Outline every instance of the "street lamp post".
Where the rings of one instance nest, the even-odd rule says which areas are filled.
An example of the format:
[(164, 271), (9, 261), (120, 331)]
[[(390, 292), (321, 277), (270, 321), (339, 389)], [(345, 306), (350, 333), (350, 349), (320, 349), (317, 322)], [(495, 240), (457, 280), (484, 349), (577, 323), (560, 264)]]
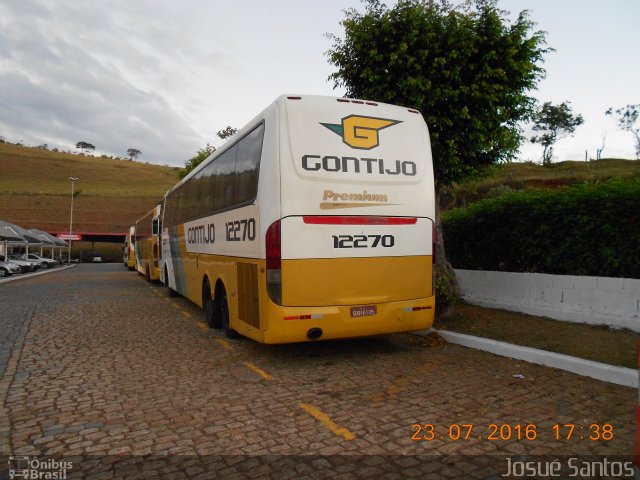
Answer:
[(71, 258), (72, 236), (73, 214), (74, 192), (74, 188), (75, 182), (79, 179), (76, 177), (68, 177), (72, 181), (71, 198), (70, 220), (69, 235), (69, 244), (68, 261), (69, 265), (71, 262)]

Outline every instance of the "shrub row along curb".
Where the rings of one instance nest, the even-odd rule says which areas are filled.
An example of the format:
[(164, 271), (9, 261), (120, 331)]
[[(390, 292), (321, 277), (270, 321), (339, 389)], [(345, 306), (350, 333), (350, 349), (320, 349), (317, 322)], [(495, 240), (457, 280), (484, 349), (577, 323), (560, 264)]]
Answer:
[(454, 267), (459, 269), (505, 271), (635, 278), (640, 277), (640, 178), (630, 180), (616, 179), (601, 183), (576, 185), (554, 190), (530, 190), (505, 194), (498, 197), (483, 200), (466, 208), (455, 209), (443, 215), (443, 228), (447, 255)]

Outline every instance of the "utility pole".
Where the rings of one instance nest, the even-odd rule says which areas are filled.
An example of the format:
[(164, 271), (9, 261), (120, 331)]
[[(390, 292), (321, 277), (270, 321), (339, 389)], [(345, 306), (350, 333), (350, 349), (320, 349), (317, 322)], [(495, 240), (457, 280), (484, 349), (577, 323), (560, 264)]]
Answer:
[(69, 244), (68, 261), (69, 265), (71, 262), (71, 258), (72, 236), (73, 214), (74, 193), (74, 189), (75, 183), (78, 179), (77, 177), (68, 177), (72, 181), (71, 198), (70, 220), (69, 235)]

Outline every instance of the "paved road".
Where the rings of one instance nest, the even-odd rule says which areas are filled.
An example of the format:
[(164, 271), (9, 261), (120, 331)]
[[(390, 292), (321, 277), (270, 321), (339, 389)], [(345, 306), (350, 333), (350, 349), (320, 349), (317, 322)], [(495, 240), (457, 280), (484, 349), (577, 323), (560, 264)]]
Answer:
[[(214, 478), (267, 478), (267, 472), (276, 470), (279, 478), (429, 478), (494, 478), (506, 470), (506, 459), (519, 455), (631, 455), (634, 447), (636, 391), (630, 389), (437, 341), (416, 335), (398, 335), (366, 339), (277, 346), (266, 346), (247, 340), (226, 340), (220, 332), (206, 329), (199, 310), (183, 298), (169, 299), (161, 285), (152, 285), (120, 265), (81, 265), (73, 269), (0, 286), (3, 376), (0, 385), (0, 454), (35, 456), (62, 455), (74, 464), (70, 475), (88, 474), (92, 478)], [(576, 424), (572, 437), (567, 439), (569, 427), (561, 427), (556, 441), (554, 424)]]

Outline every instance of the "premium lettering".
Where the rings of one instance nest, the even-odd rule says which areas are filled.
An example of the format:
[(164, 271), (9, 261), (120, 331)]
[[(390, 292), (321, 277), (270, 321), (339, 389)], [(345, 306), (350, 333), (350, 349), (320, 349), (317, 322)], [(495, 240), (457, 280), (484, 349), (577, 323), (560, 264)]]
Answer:
[(331, 201), (346, 201), (373, 202), (386, 203), (388, 202), (388, 198), (386, 194), (380, 194), (368, 193), (366, 190), (361, 193), (346, 193), (334, 192), (331, 190), (325, 190), (323, 196), (324, 201), (330, 200)]

